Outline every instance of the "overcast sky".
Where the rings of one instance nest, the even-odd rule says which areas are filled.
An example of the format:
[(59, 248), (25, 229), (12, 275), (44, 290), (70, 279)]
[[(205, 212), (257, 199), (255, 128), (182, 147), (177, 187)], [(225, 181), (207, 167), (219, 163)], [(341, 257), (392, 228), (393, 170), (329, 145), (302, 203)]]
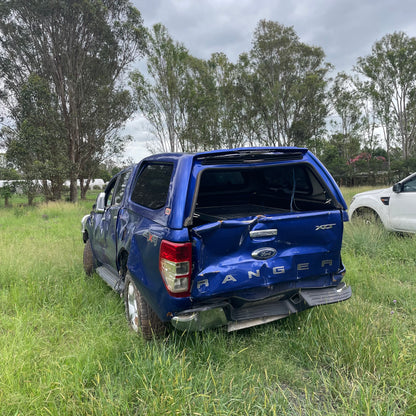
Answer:
[[(236, 62), (240, 53), (250, 51), (253, 34), (259, 20), (263, 19), (275, 21), (286, 26), (292, 26), (302, 42), (323, 48), (327, 61), (335, 66), (335, 72), (351, 70), (358, 57), (370, 54), (372, 45), (385, 35), (397, 31), (402, 31), (411, 36), (416, 36), (416, 0), (149, 0), (132, 0), (133, 4), (140, 10), (146, 27), (150, 28), (154, 23), (162, 23), (175, 41), (182, 42), (193, 56), (207, 60), (213, 52), (224, 52), (232, 62)], [(148, 154), (144, 143), (149, 137), (144, 120), (136, 116), (127, 126), (126, 132), (134, 137), (134, 141), (128, 146), (127, 153), (136, 161)]]

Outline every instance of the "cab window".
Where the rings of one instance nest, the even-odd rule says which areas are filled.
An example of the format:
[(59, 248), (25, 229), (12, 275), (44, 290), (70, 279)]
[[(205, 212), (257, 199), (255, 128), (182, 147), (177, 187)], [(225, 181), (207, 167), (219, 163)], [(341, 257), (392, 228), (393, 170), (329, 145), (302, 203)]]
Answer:
[(146, 165), (137, 178), (131, 197), (132, 202), (153, 210), (159, 209), (165, 206), (169, 190), (173, 169), (173, 164), (156, 163), (152, 163)]
[(127, 185), (131, 172), (131, 170), (129, 170), (119, 175), (119, 176), (116, 187), (115, 188), (113, 197), (112, 201), (112, 205), (120, 205), (121, 202), (124, 195), (125, 189)]

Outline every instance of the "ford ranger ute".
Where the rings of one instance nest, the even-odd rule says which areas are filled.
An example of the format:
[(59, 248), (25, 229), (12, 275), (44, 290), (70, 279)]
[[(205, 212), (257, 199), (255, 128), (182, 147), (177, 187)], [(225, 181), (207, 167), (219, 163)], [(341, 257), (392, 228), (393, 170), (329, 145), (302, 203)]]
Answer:
[(357, 219), (363, 220), (364, 224), (377, 224), (381, 223), (388, 231), (403, 233), (416, 233), (416, 212), (415, 208), (416, 200), (416, 173), (414, 173), (403, 179), (389, 188), (373, 190), (360, 193), (353, 196), (349, 209), (349, 216), (353, 222)]
[(274, 321), (315, 306), (343, 301), (351, 297), (351, 288), (342, 281), (345, 271), (340, 257), (344, 222), (348, 220), (346, 203), (334, 180), (317, 158), (305, 148), (243, 148), (188, 154), (171, 153), (150, 156), (112, 178), (105, 191), (99, 195), (91, 213), (83, 218), (84, 268), (87, 274), (97, 273), (124, 298), (127, 319), (132, 329), (149, 339), (163, 331), (167, 321), (180, 330), (202, 330), (209, 327), (226, 326), (232, 331)]

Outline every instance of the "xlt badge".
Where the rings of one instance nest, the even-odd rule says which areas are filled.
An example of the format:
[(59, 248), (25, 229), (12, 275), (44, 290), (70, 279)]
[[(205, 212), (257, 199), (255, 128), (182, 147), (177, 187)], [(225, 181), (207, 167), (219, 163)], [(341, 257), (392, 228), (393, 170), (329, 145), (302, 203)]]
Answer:
[(322, 230), (327, 230), (333, 228), (336, 224), (334, 223), (332, 224), (326, 224), (320, 225), (316, 225), (315, 231)]

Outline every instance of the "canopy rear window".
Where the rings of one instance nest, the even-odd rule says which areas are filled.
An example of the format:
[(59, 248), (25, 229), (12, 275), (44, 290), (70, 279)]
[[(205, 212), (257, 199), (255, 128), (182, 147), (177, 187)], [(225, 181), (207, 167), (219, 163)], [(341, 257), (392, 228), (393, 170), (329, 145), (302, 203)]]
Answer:
[(288, 212), (299, 212), (336, 209), (337, 205), (333, 200), (328, 190), (314, 170), (312, 166), (307, 163), (293, 163), (273, 166), (238, 168), (207, 168), (200, 173), (198, 194), (194, 208), (193, 225), (227, 219), (259, 215), (271, 215)]

